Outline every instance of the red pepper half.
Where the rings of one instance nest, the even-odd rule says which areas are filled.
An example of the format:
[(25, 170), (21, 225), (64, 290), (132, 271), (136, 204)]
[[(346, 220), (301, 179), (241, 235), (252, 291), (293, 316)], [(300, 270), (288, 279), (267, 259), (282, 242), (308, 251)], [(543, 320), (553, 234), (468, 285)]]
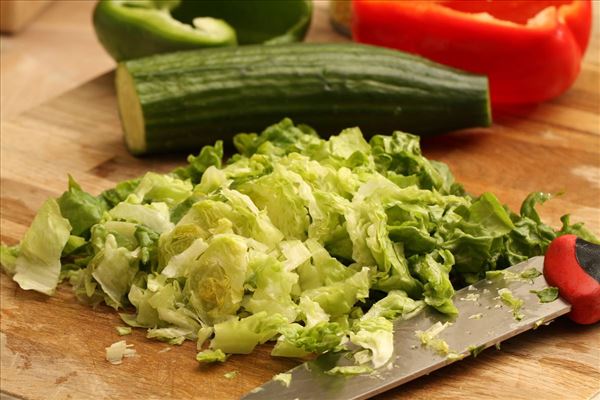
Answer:
[(418, 54), (435, 61), (468, 71), (487, 75), (490, 83), (491, 99), (494, 104), (517, 104), (541, 102), (559, 95), (570, 87), (579, 73), (581, 61), (589, 40), (592, 19), (591, 0), (534, 0), (524, 1), (502, 0), (478, 0), (426, 1), (353, 0), (353, 14), (352, 33), (355, 41), (392, 48)]

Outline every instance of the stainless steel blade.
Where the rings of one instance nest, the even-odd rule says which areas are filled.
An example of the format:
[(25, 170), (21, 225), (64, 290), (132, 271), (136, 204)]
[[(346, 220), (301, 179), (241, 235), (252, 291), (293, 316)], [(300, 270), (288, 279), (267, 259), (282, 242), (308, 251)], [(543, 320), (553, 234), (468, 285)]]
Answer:
[[(325, 354), (313, 361), (307, 362), (289, 371), (292, 377), (289, 387), (278, 381), (270, 381), (245, 396), (243, 400), (291, 399), (306, 400), (313, 399), (344, 400), (351, 399), (355, 400), (367, 398), (436, 370), (455, 361), (422, 346), (414, 332), (418, 330), (426, 330), (438, 321), (449, 321), (441, 314), (428, 309), (411, 319), (396, 321), (394, 325), (394, 354), (388, 368), (382, 367), (372, 375), (344, 376), (329, 375), (324, 372), (338, 365), (352, 365), (352, 361), (340, 354)], [(460, 314), (438, 337), (446, 341), (452, 351), (461, 354), (469, 354), (471, 348), (486, 348), (569, 312), (571, 306), (561, 298), (549, 303), (540, 303), (537, 295), (529, 291), (543, 289), (549, 285), (541, 275), (531, 281), (502, 279), (484, 280), (456, 292), (454, 300)], [(497, 291), (502, 288), (509, 288), (514, 296), (525, 301), (521, 311), (524, 316), (520, 321), (515, 320), (511, 308), (501, 302)], [(516, 273), (532, 267), (541, 272), (543, 268), (543, 257), (536, 257), (507, 269)], [(473, 318), (480, 313), (482, 318)]]

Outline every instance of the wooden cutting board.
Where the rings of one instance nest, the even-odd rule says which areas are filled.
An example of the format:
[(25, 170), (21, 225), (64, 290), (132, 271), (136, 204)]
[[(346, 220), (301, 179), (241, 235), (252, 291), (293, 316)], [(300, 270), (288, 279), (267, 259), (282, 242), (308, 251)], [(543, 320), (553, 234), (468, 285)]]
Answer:
[[(297, 361), (269, 357), (269, 344), (246, 356), (233, 355), (226, 364), (200, 367), (194, 358), (196, 351), (194, 343), (172, 346), (146, 339), (142, 330), (125, 337), (118, 337), (114, 327), (121, 324), (117, 314), (107, 306), (91, 309), (77, 303), (67, 286), (61, 287), (53, 298), (21, 290), (2, 273), (0, 312), (0, 388), (3, 394), (25, 399), (111, 399), (115, 398), (166, 399), (196, 398), (235, 399), (278, 373), (297, 365)], [(525, 110), (507, 111), (496, 116), (493, 128), (457, 132), (424, 141), (424, 152), (428, 157), (449, 163), (458, 180), (472, 193), (494, 192), (513, 209), (518, 209), (521, 201), (530, 191), (565, 192), (542, 208), (542, 216), (552, 225), (559, 226), (559, 215), (570, 211), (574, 220), (585, 221), (591, 230), (600, 235), (600, 76), (598, 56), (598, 35), (594, 39), (581, 75), (573, 88), (559, 99)], [(112, 82), (113, 76), (109, 73), (3, 124), (1, 128), (0, 220), (2, 242), (13, 245), (21, 238), (37, 209), (48, 196), (58, 196), (66, 187), (67, 173), (71, 173), (89, 192), (97, 193), (120, 180), (137, 176), (148, 170), (167, 171), (185, 162), (184, 155), (138, 159), (129, 155), (123, 147)], [(582, 327), (562, 318), (552, 324), (521, 335), (503, 343), (501, 350), (486, 350), (475, 359), (467, 359), (382, 395), (381, 399), (453, 399), (476, 398), (505, 399), (586, 399), (600, 390), (600, 325)], [(135, 346), (138, 355), (115, 367), (104, 360), (104, 348), (123, 338)], [(324, 9), (319, 5), (310, 34), (311, 40), (326, 41), (346, 40), (331, 31)], [(226, 379), (224, 372), (239, 371), (234, 379)]]

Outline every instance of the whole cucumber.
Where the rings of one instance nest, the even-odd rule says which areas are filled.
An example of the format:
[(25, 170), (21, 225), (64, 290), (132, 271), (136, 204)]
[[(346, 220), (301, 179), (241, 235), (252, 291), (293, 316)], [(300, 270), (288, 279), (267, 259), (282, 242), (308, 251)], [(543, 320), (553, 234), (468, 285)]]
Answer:
[(128, 148), (135, 154), (180, 151), (192, 152), (218, 139), (226, 139), (237, 133), (259, 130), (285, 117), (307, 124), (326, 134), (333, 134), (348, 126), (358, 126), (367, 134), (388, 133), (396, 129), (418, 134), (434, 134), (467, 127), (488, 126), (491, 121), (487, 78), (443, 66), (419, 57), (388, 49), (356, 44), (289, 44), (283, 45), (207, 49), (164, 54), (123, 62), (117, 67), (116, 84), (120, 112)]

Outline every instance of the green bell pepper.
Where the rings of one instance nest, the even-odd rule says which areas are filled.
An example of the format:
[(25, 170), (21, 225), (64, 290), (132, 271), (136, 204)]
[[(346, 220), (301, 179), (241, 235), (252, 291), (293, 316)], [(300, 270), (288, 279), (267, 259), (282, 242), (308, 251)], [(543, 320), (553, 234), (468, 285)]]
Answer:
[(312, 11), (312, 4), (311, 0), (169, 0), (100, 0), (95, 9), (93, 19), (95, 29), (98, 39), (110, 55), (117, 61), (132, 59), (160, 53), (209, 47), (233, 46), (237, 44), (275, 44), (301, 41), (305, 36), (311, 21)]

